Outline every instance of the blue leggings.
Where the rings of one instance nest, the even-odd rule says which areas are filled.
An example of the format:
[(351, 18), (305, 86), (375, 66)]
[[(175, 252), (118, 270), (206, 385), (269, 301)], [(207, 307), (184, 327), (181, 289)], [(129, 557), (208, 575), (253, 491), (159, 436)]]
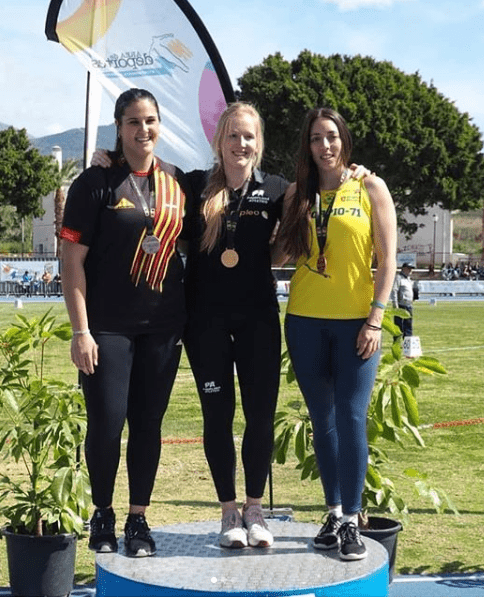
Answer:
[(285, 323), (286, 340), (298, 383), (309, 410), (313, 428), (315, 453), (328, 506), (342, 505), (344, 514), (353, 514), (361, 511), (361, 497), (367, 468), (368, 452), (366, 433), (366, 415), (379, 362), (379, 351), (366, 361), (357, 355), (356, 340), (365, 319), (333, 320), (287, 315)]

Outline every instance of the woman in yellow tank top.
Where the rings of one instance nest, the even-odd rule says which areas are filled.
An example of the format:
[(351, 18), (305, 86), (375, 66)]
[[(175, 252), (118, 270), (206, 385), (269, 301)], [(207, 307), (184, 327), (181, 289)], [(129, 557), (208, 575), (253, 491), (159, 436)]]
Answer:
[[(367, 464), (366, 415), (379, 361), (383, 311), (388, 300), (396, 270), (396, 217), (392, 198), (384, 181), (372, 174), (359, 181), (348, 178), (348, 167), (352, 146), (351, 135), (341, 115), (330, 109), (314, 109), (307, 114), (302, 130), (296, 180), (287, 190), (280, 240), (284, 252), (298, 262), (291, 283), (285, 326), (287, 343), (298, 382), (307, 404), (313, 426), (315, 450), (329, 513), (313, 544), (318, 549), (339, 549), (341, 559), (359, 560), (367, 556), (358, 528), (358, 517)], [(374, 253), (378, 261), (374, 278), (371, 267)]]

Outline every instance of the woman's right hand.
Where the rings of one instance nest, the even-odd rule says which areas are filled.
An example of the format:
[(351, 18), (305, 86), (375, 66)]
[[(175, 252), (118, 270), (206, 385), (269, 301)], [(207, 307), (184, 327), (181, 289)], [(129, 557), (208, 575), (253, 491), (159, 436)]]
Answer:
[(91, 166), (99, 166), (104, 168), (108, 168), (112, 166), (112, 161), (106, 149), (96, 149), (93, 154), (91, 161)]
[(94, 369), (98, 364), (98, 346), (90, 333), (74, 335), (71, 342), (71, 359), (75, 366), (86, 375), (92, 374), (94, 373)]

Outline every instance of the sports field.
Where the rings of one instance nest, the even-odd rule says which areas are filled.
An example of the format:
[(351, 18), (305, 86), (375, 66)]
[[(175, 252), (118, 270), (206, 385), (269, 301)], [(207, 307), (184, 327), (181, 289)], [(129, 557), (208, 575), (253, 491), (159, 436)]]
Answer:
[[(415, 304), (414, 333), (419, 336), (424, 354), (437, 357), (449, 372), (445, 376), (425, 377), (418, 394), (421, 422), (421, 433), (428, 447), (418, 449), (411, 441), (402, 449), (392, 449), (389, 472), (409, 504), (411, 518), (400, 535), (396, 571), (407, 574), (484, 571), (484, 539), (480, 530), (484, 522), (484, 399), (484, 301), (438, 302), (435, 306), (422, 301)], [(218, 519), (219, 510), (201, 445), (202, 422), (192, 376), (184, 355), (164, 425), (164, 445), (158, 478), (148, 519), (152, 527), (183, 521)], [(274, 506), (293, 508), (295, 520), (319, 523), (322, 515), (322, 499), (319, 481), (301, 481), (292, 461), (283, 466), (274, 464)], [(431, 509), (430, 503), (416, 496), (412, 484), (401, 472), (410, 466), (428, 474), (430, 483), (446, 492), (460, 511), (459, 517), (449, 512), (438, 514)], [(48, 368), (50, 373), (74, 381), (77, 375), (69, 360), (68, 346), (59, 342), (48, 349)], [(29, 318), (45, 312), (49, 305), (24, 301), (22, 310), (16, 310), (13, 302), (0, 304), (0, 330), (5, 329), (19, 312)], [(94, 556), (87, 549), (87, 541), (84, 537), (79, 543), (77, 562), (76, 583), (92, 582), (94, 578)], [(122, 464), (119, 473), (115, 501), (118, 518), (117, 531), (121, 533), (127, 508), (125, 470)], [(0, 545), (0, 587), (9, 585), (4, 541)], [(295, 384), (288, 386), (282, 379), (280, 403), (299, 397)], [(51, 305), (61, 321), (67, 319), (63, 303)], [(244, 427), (239, 407), (234, 429), (239, 437)], [(239, 475), (239, 495), (243, 497), (243, 477)], [(285, 310), (282, 304), (281, 321)]]

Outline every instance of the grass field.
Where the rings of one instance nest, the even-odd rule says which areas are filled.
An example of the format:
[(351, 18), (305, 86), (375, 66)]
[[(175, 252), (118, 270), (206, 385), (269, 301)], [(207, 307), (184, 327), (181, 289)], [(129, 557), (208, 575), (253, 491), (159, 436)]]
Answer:
[[(419, 335), (424, 353), (438, 358), (448, 370), (448, 375), (424, 379), (418, 395), (421, 417), (422, 435), (427, 445), (425, 449), (417, 448), (409, 441), (405, 449), (392, 449), (389, 472), (409, 504), (410, 520), (400, 535), (396, 571), (400, 573), (432, 573), (484, 571), (484, 539), (480, 532), (484, 519), (484, 423), (465, 424), (461, 422), (484, 417), (483, 393), (484, 389), (484, 302), (438, 302), (434, 307), (422, 301), (415, 304), (414, 334)], [(165, 440), (158, 478), (148, 519), (152, 526), (185, 521), (219, 519), (219, 509), (200, 441), (202, 422), (193, 380), (185, 356), (183, 358), (162, 432)], [(300, 481), (298, 471), (294, 471), (294, 461), (283, 466), (274, 464), (274, 506), (293, 508), (296, 520), (319, 523), (322, 515), (322, 496), (319, 481)], [(416, 496), (411, 482), (399, 473), (408, 467), (414, 467), (428, 474), (430, 483), (447, 492), (459, 510), (459, 517), (451, 513), (438, 514), (431, 510), (428, 503)], [(77, 375), (69, 360), (68, 347), (60, 343), (49, 348), (48, 371), (74, 381)], [(92, 582), (94, 578), (94, 555), (87, 550), (87, 538), (79, 542), (76, 573), (76, 583)], [(127, 507), (125, 469), (121, 464), (114, 501), (118, 516), (118, 532), (121, 532)], [(0, 329), (4, 329), (13, 321), (16, 311), (13, 304), (1, 304), (0, 309)], [(0, 542), (0, 587), (9, 585), (4, 542)], [(299, 396), (295, 383), (288, 387), (283, 379), (280, 396), (280, 404)], [(46, 311), (46, 305), (25, 303), (22, 313), (29, 318)], [(243, 424), (239, 407), (235, 427), (239, 444)], [(67, 319), (63, 304), (54, 304), (53, 311), (62, 320)], [(239, 496), (243, 496), (243, 477), (238, 475)], [(449, 423), (449, 426), (434, 428), (439, 423)]]

